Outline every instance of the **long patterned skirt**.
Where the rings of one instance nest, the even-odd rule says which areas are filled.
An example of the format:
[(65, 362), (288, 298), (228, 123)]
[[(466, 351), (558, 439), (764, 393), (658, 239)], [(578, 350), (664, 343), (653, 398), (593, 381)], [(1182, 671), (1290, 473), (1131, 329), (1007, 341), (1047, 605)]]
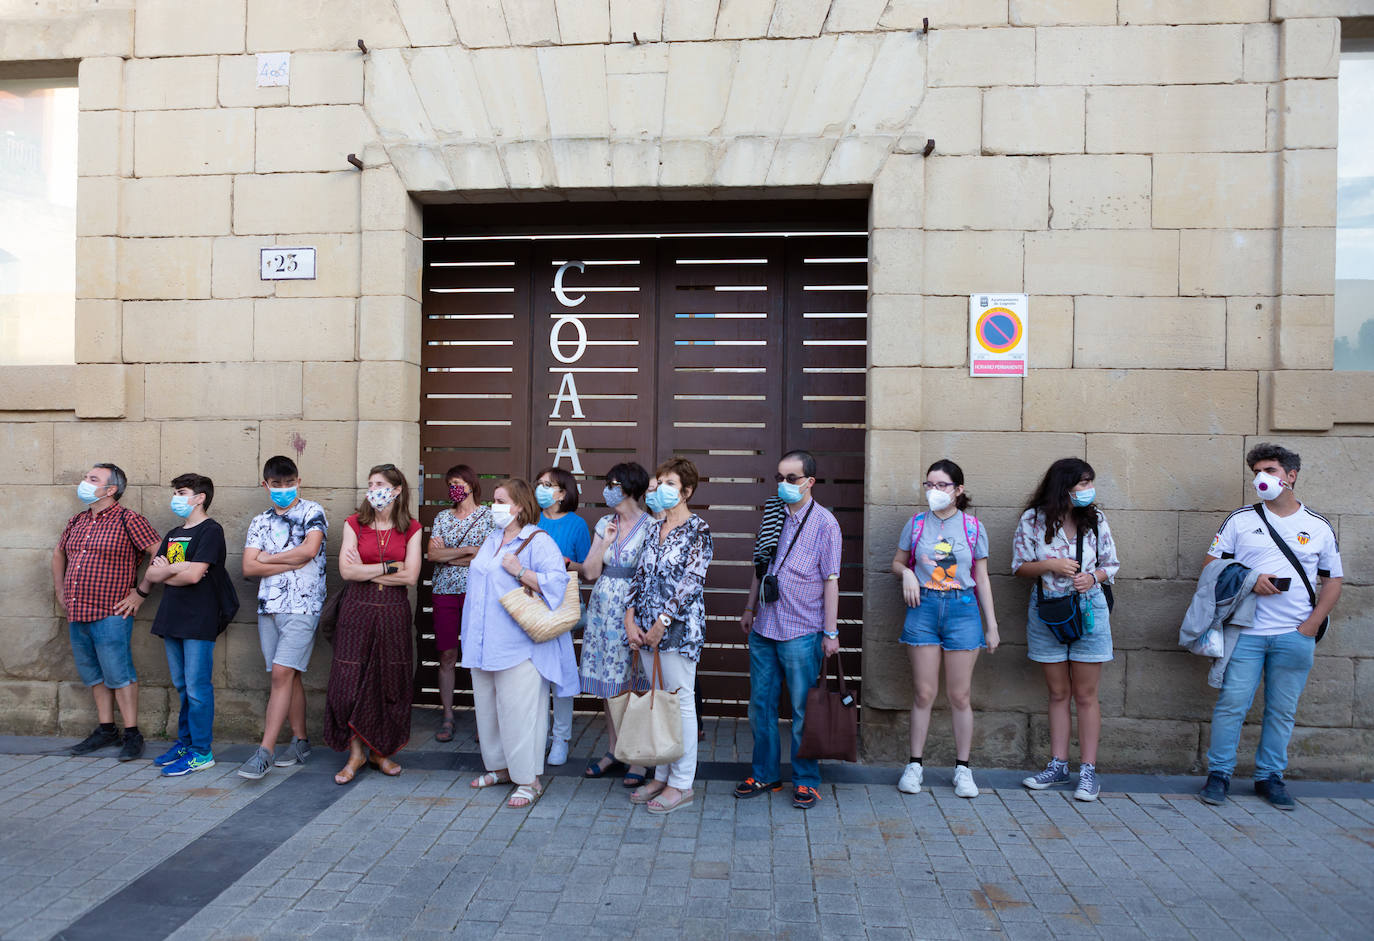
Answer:
[(340, 603), (326, 702), (325, 741), (336, 751), (348, 750), (350, 738), (357, 735), (367, 747), (383, 756), (390, 756), (406, 745), (410, 731), (413, 668), (411, 622), (412, 614), (406, 589), (396, 586), (379, 587), (371, 583), (352, 583)]

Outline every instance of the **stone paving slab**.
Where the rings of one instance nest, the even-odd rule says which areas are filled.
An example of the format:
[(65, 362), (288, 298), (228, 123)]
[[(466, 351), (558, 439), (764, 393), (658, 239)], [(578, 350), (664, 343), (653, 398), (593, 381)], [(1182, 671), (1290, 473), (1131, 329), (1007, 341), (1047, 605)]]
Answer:
[[(630, 805), (617, 781), (580, 779), (579, 764), (549, 779), (545, 796), (528, 810), (505, 809), (506, 788), (470, 789), (475, 757), (462, 751), (408, 752), (406, 773), (396, 780), (366, 771), (345, 789), (331, 783), (338, 757), (321, 748), (305, 768), (274, 771), (260, 783), (237, 778), (234, 746), (213, 769), (187, 778), (161, 779), (147, 762), (120, 764), (112, 758), (34, 757), (55, 741), (0, 739), (0, 767), (0, 938), (59, 938), (103, 911), (126, 913), (102, 926), (107, 938), (167, 936), (156, 924), (166, 910), (145, 894), (150, 877), (169, 889), (201, 877), (175, 861), (208, 859), (236, 844), (233, 872), (169, 935), (179, 941), (212, 938), (566, 938), (572, 933), (608, 938), (1208, 938), (1369, 938), (1374, 907), (1374, 786), (1345, 784), (1345, 796), (1299, 795), (1299, 809), (1284, 814), (1245, 794), (1217, 809), (1195, 801), (1192, 786), (1164, 794), (1136, 788), (1137, 779), (1117, 775), (1118, 790), (1091, 804), (1075, 802), (1068, 791), (1030, 793), (1017, 786), (987, 786), (977, 800), (960, 800), (943, 781), (912, 797), (891, 786), (894, 769), (867, 769), (890, 780), (827, 782), (819, 807), (797, 811), (784, 793), (737, 802), (730, 793), (733, 776), (699, 781), (695, 805), (665, 818)], [(319, 797), (322, 811), (288, 799), (271, 811), (286, 818), (276, 831), (253, 811), (260, 798), (289, 783), (288, 792)], [(233, 844), (237, 824), (257, 839)]]

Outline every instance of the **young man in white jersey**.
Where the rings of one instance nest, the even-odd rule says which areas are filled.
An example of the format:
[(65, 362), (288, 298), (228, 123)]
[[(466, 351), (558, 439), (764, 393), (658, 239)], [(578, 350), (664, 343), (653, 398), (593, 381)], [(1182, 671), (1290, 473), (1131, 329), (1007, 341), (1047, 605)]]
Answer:
[(1312, 665), (1317, 635), (1340, 597), (1343, 573), (1335, 534), (1328, 521), (1299, 502), (1294, 490), (1301, 462), (1298, 454), (1267, 442), (1251, 449), (1245, 461), (1256, 475), (1253, 485), (1261, 501), (1234, 511), (1226, 520), (1212, 542), (1205, 564), (1217, 558), (1233, 559), (1261, 573), (1253, 592), (1258, 596), (1253, 627), (1242, 628), (1226, 668), (1212, 720), (1207, 782), (1198, 796), (1204, 803), (1221, 804), (1226, 800), (1244, 720), (1263, 677), (1265, 686), (1262, 729), (1255, 762), (1254, 791), (1278, 809), (1292, 810), (1295, 805), (1282, 780), (1297, 704)]

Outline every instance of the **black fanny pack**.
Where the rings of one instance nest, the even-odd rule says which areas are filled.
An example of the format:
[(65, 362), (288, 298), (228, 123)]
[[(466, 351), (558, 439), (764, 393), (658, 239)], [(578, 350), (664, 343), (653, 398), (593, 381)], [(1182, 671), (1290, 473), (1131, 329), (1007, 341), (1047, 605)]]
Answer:
[[(1085, 631), (1085, 623), (1080, 600), (1080, 593), (1075, 590), (1068, 595), (1046, 598), (1043, 592), (1043, 576), (1036, 579), (1036, 600), (1038, 616), (1059, 643), (1067, 645), (1081, 638)], [(1077, 560), (1081, 569), (1083, 554), (1083, 532), (1081, 527), (1077, 534)]]

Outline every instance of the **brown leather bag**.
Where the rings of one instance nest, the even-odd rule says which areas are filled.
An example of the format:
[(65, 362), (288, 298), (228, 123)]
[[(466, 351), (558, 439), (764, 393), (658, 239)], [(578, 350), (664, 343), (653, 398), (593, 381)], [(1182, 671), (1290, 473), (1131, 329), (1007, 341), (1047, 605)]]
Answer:
[(821, 666), (821, 672), (816, 685), (808, 691), (803, 726), (803, 735), (797, 757), (813, 759), (830, 759), (857, 762), (857, 731), (858, 713), (856, 700), (848, 693), (838, 652), (835, 656), (834, 673), (838, 681), (838, 691), (832, 690), (825, 676), (825, 660)]

